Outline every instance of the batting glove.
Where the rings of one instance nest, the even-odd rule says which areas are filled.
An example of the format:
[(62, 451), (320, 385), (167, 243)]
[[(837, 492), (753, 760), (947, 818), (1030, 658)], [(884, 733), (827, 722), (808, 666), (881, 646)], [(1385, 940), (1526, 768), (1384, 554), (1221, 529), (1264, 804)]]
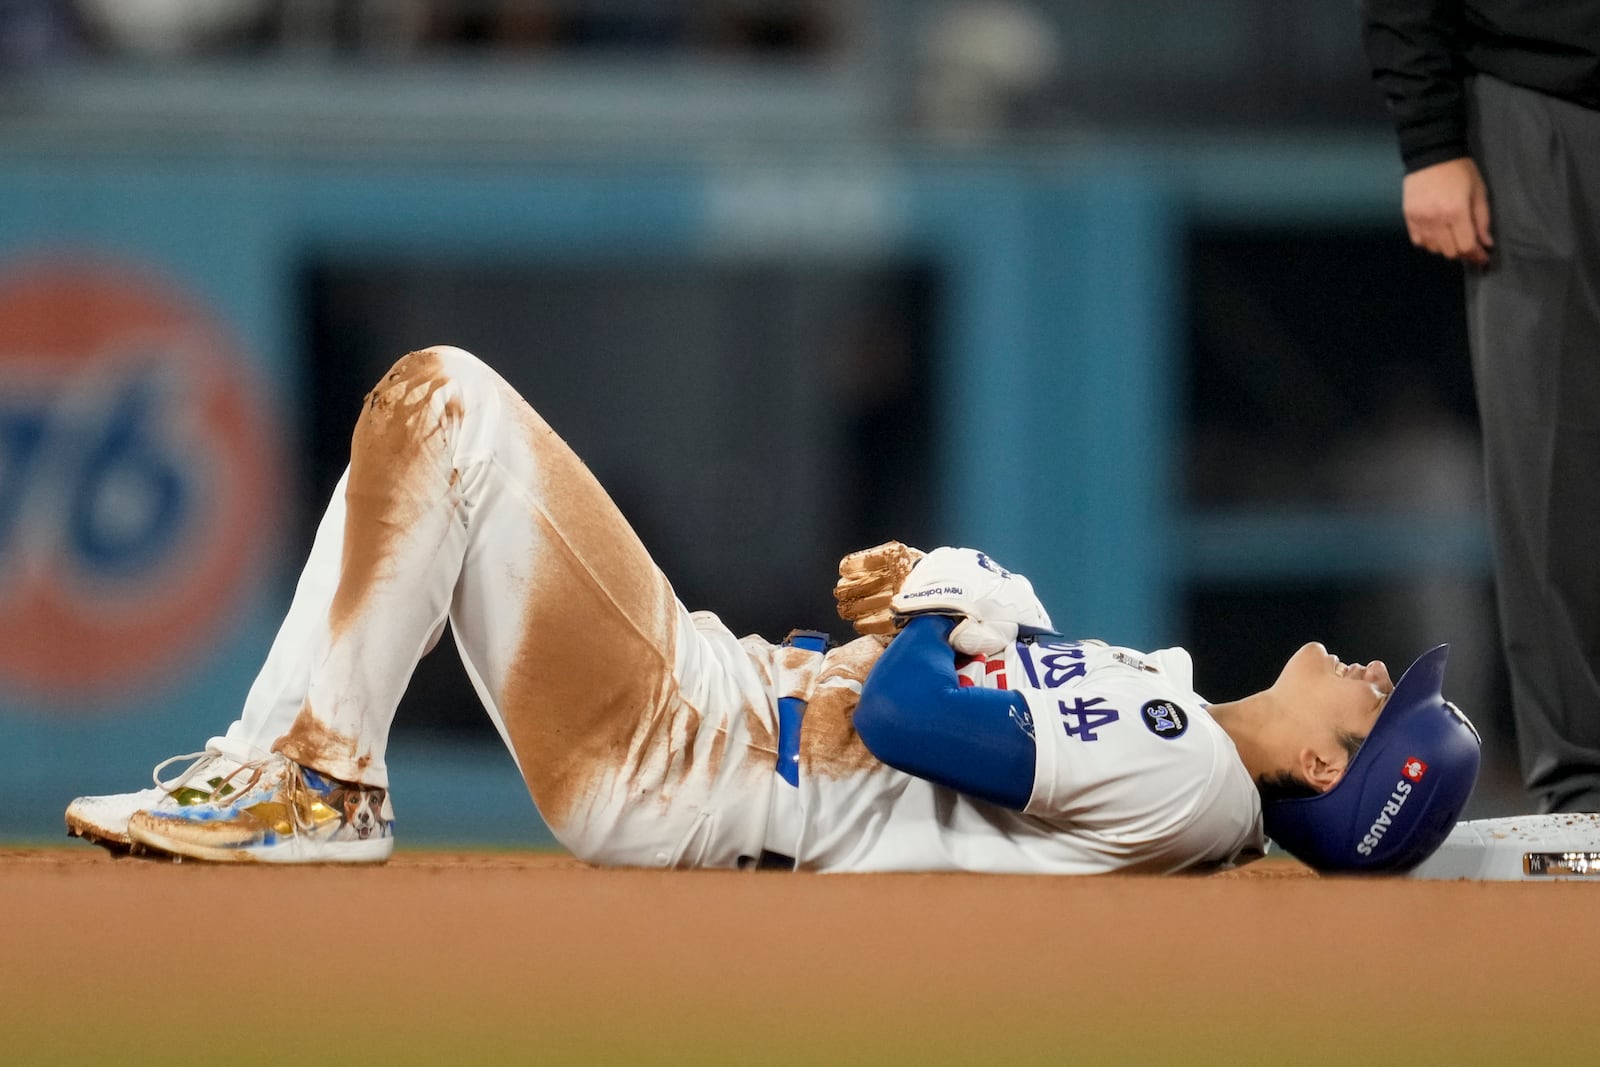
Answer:
[(948, 641), (954, 649), (968, 655), (994, 655), (1016, 641), (1020, 634), (1055, 634), (1054, 627), (1027, 578), (1006, 570), (981, 551), (965, 548), (946, 547), (933, 550), (918, 563), (890, 602), (891, 611), (900, 620), (919, 614), (937, 614), (961, 617), (963, 621), (952, 630)]

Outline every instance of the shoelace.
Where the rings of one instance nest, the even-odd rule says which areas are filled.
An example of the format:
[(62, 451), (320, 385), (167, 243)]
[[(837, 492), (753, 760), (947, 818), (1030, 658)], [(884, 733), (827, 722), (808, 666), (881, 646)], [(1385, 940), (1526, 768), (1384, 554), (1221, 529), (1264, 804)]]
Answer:
[(293, 823), (293, 833), (315, 830), (316, 823), (312, 813), (314, 804), (324, 798), (305, 781), (303, 772), (299, 765), (291, 760), (286, 761), (287, 771), (284, 791)]
[[(229, 774), (205, 781), (206, 789), (190, 788), (202, 795), (193, 802), (216, 800), (231, 793), (245, 794), (270, 772), (281, 770), (284, 780), (281, 789), (281, 802), (267, 802), (257, 806), (262, 809), (286, 809), (287, 818), (277, 823), (279, 831), (297, 835), (314, 831), (318, 826), (315, 811), (319, 803), (326, 809), (326, 797), (306, 781), (302, 768), (294, 762), (277, 755), (261, 759), (241, 761)], [(215, 749), (210, 748), (200, 752), (171, 757), (156, 766), (152, 774), (156, 785), (172, 795), (186, 788), (185, 784), (202, 768), (218, 758), (233, 758)], [(170, 765), (185, 760), (196, 761), (179, 775), (163, 782), (159, 773)], [(250, 777), (235, 786), (235, 780), (247, 770)], [(265, 811), (259, 811), (260, 816), (272, 821)]]
[[(197, 752), (173, 756), (157, 764), (152, 771), (152, 777), (155, 787), (169, 793), (181, 788), (199, 769), (222, 754), (214, 750), (206, 749)], [(160, 773), (172, 764), (185, 761), (193, 761), (189, 767), (176, 777), (168, 781), (163, 781)]]
[[(330, 819), (338, 815), (329, 807), (323, 794), (306, 780), (304, 769), (291, 760), (280, 759), (273, 762), (282, 777), (274, 798), (254, 805), (246, 810), (281, 833), (296, 836), (303, 834), (314, 836), (319, 826), (317, 815), (319, 808)], [(262, 761), (251, 781), (244, 788), (249, 789), (266, 769), (266, 761)]]
[[(173, 756), (157, 764), (152, 772), (152, 779), (156, 787), (171, 795), (186, 787), (186, 783), (202, 768), (226, 755), (219, 750), (211, 747), (198, 752)], [(205, 782), (209, 789), (195, 791), (214, 797), (220, 795), (242, 771), (251, 770), (251, 778), (237, 789), (248, 789), (257, 782), (265, 771), (266, 760), (241, 761), (225, 776)], [(160, 773), (170, 765), (184, 761), (192, 761), (189, 767), (172, 779), (163, 781)]]

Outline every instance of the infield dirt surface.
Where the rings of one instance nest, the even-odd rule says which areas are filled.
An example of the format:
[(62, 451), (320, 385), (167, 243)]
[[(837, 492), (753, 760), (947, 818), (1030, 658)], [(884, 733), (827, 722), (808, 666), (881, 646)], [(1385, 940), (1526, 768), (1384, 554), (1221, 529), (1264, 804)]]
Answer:
[(1421, 1064), (1600, 1063), (1600, 885), (1445, 883), (1317, 878), (1295, 863), (1270, 860), (1228, 875), (1190, 878), (1051, 878), (941, 875), (857, 876), (596, 870), (559, 855), (398, 853), (388, 865), (371, 869), (227, 867), (119, 859), (79, 843), (57, 849), (0, 849), (0, 1063), (126, 1065), (605, 1063), (716, 1064)]

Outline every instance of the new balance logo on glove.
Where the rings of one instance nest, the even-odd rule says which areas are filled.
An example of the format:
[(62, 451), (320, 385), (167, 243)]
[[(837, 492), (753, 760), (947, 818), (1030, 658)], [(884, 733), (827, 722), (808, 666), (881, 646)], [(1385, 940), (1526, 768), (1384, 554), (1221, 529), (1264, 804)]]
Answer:
[(1051, 622), (1027, 578), (1004, 569), (983, 552), (967, 548), (941, 547), (930, 552), (918, 562), (890, 603), (895, 615), (944, 614), (964, 619), (949, 636), (951, 646), (968, 655), (993, 655), (1024, 635), (1056, 634)]

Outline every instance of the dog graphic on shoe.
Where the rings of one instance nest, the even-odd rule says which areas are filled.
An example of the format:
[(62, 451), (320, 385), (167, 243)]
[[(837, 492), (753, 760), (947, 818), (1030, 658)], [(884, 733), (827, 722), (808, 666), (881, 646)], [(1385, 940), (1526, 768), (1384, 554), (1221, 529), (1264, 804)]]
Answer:
[(333, 840), (346, 841), (365, 840), (387, 836), (390, 826), (383, 814), (387, 791), (383, 788), (348, 785), (337, 787), (329, 797), (330, 802), (340, 811), (340, 824), (331, 836)]

